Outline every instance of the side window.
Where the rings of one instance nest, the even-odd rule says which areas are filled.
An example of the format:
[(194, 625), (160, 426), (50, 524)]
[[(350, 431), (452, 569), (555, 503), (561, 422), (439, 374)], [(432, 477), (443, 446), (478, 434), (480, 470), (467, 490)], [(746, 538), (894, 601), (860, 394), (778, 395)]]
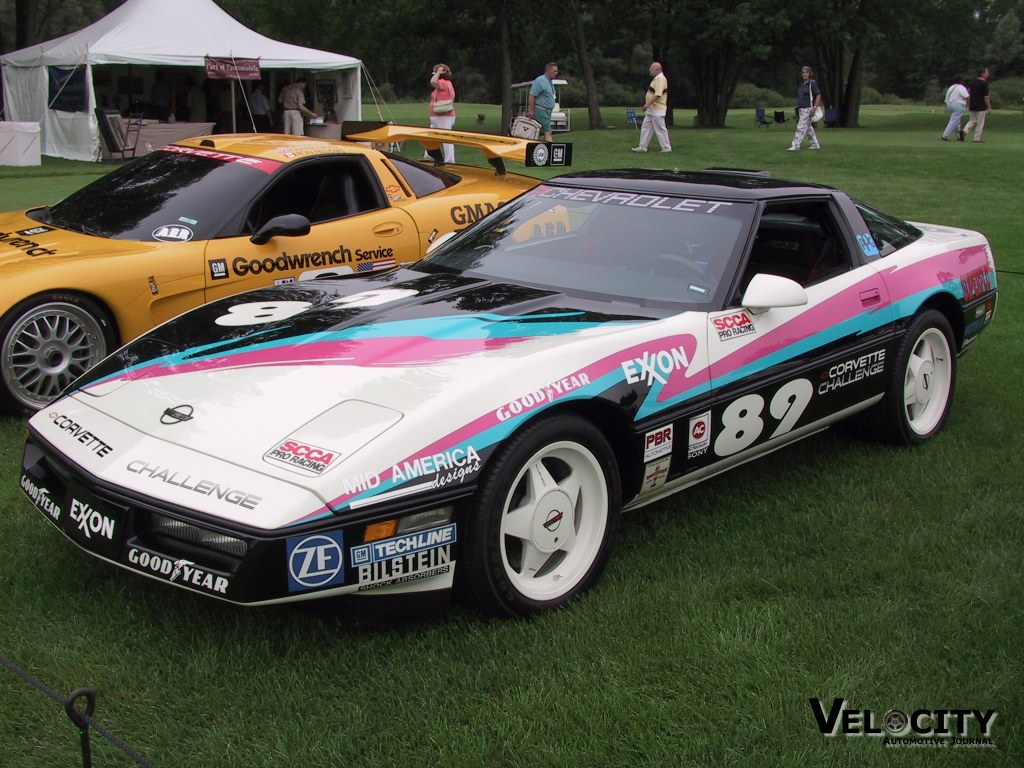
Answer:
[(850, 270), (852, 262), (846, 241), (836, 223), (827, 201), (769, 205), (761, 218), (740, 287), (742, 291), (755, 274), (763, 273), (779, 275), (794, 280), (805, 287)]
[(386, 207), (384, 195), (375, 176), (359, 158), (347, 158), (306, 163), (285, 171), (252, 206), (247, 221), (247, 234), (251, 234), (273, 217), (285, 214), (301, 214), (315, 224)]
[(879, 251), (880, 256), (884, 257), (901, 248), (919, 239), (922, 235), (921, 231), (906, 222), (894, 218), (860, 202), (855, 202), (856, 206), (871, 234)]

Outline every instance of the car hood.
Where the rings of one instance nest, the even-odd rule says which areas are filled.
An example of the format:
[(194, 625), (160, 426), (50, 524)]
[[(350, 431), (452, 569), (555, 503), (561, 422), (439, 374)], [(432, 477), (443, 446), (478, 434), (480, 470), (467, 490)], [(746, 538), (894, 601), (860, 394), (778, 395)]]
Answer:
[(26, 212), (0, 213), (0, 267), (9, 270), (37, 268), (42, 260), (104, 255), (117, 255), (121, 253), (138, 253), (143, 250), (157, 248), (159, 243), (146, 243), (97, 237), (42, 223), (29, 217)]
[[(643, 341), (640, 331), (658, 318), (603, 302), (574, 299), (556, 292), (465, 277), (402, 271), (364, 280), (317, 281), (257, 291), (209, 304), (162, 325), (114, 354), (79, 381), (74, 391), (38, 418), (44, 438), (55, 416), (90, 431), (99, 424), (125, 446), (112, 479), (125, 483), (124, 469), (132, 460), (153, 467), (191, 468), (235, 477), (244, 472), (246, 487), (259, 487), (268, 479), (304, 490), (303, 503), (281, 504), (261, 518), (245, 515), (247, 522), (272, 527), (302, 522), (352, 505), (401, 484), (392, 469), (406, 467), (420, 473), (425, 464), (453, 467), (485, 452), (532, 413), (563, 398), (592, 396), (602, 374), (618, 370), (624, 351)], [(93, 466), (98, 465), (76, 445), (75, 450)]]

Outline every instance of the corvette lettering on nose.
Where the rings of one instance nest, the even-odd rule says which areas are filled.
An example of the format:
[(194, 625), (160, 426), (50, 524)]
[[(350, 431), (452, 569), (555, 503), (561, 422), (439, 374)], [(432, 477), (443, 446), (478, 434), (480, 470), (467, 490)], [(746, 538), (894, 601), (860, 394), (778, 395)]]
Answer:
[(688, 369), (690, 362), (689, 357), (683, 347), (679, 346), (669, 350), (644, 351), (640, 357), (621, 363), (621, 367), (625, 375), (626, 383), (633, 384), (644, 382), (651, 387), (656, 381), (664, 386), (673, 372)]

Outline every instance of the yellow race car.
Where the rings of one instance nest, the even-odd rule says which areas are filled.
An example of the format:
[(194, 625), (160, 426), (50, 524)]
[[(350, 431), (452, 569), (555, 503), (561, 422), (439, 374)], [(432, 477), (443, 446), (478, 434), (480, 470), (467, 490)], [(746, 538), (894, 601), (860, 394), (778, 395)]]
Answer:
[[(539, 183), (537, 179), (505, 172), (504, 160), (517, 160), (529, 166), (569, 165), (572, 145), (536, 143), (506, 136), (360, 122), (343, 124), (342, 142), (272, 134), (218, 135), (187, 140), (159, 149), (98, 179), (56, 205), (0, 215), (0, 407), (11, 413), (37, 409), (51, 401), (75, 378), (119, 346), (169, 318), (214, 299), (268, 285), (388, 269), (420, 259), (435, 240), (464, 227)], [(442, 164), (441, 143), (481, 149), (494, 168)], [(387, 150), (404, 141), (420, 142), (434, 160), (424, 163)]]

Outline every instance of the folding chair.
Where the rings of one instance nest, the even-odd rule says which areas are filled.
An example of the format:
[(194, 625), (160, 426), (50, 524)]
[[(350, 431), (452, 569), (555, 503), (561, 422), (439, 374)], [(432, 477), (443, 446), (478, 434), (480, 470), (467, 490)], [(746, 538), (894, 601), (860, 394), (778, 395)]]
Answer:
[(755, 125), (758, 127), (764, 127), (766, 128), (771, 126), (772, 122), (768, 119), (764, 108), (755, 108)]
[(774, 122), (777, 124), (785, 124), (788, 120), (785, 111), (780, 110), (776, 110), (774, 113)]
[(823, 120), (825, 127), (837, 127), (839, 124), (839, 110), (834, 107), (830, 107), (825, 110)]
[(633, 108), (626, 108), (626, 117), (627, 123), (637, 129), (641, 128), (640, 127), (640, 122), (637, 117), (636, 110)]

